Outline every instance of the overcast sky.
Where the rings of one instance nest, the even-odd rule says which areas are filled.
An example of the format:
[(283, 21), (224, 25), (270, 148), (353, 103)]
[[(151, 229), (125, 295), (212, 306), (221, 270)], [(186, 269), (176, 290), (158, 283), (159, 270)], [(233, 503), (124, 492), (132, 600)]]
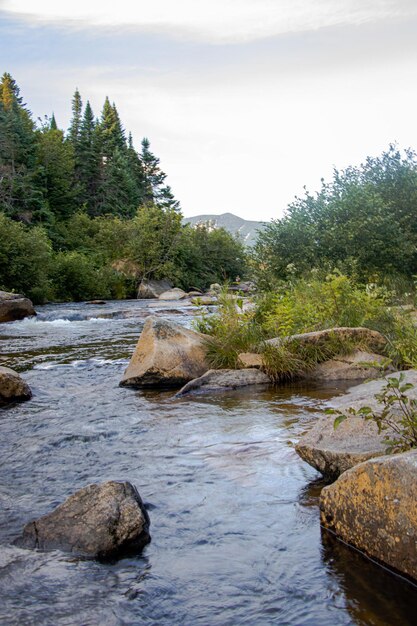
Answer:
[(72, 95), (77, 85), (85, 102), (88, 98), (98, 116), (106, 95), (115, 102), (126, 129), (132, 131), (137, 148), (143, 136), (148, 136), (186, 216), (230, 211), (245, 218), (267, 220), (281, 216), (287, 204), (307, 186), (311, 191), (319, 188), (321, 178), (330, 179), (333, 166), (340, 168), (361, 162), (369, 155), (378, 155), (393, 141), (404, 147), (417, 148), (417, 0), (25, 0), (0, 0), (0, 72), (9, 71), (19, 84), (23, 97), (36, 117), (54, 112), (59, 126), (67, 129)]

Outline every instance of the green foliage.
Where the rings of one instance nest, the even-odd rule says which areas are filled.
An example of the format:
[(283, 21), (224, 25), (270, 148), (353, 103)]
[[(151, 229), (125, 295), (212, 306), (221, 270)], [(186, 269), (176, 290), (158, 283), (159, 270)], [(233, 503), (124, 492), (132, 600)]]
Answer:
[(354, 283), (352, 279), (340, 274), (329, 274), (323, 281), (313, 274), (310, 279), (297, 279), (281, 288), (277, 293), (262, 302), (257, 314), (257, 320), (263, 327), (269, 336), (286, 336), (298, 333), (307, 332), (340, 326), (346, 326), (350, 327), (363, 326), (382, 331), (393, 321), (393, 316), (387, 308), (388, 295), (386, 291), (374, 285), (362, 286)]
[(354, 415), (376, 423), (379, 433), (386, 432), (383, 439), (387, 454), (406, 451), (417, 446), (417, 400), (408, 396), (406, 392), (414, 388), (414, 384), (404, 383), (405, 377), (403, 373), (398, 377), (389, 377), (385, 379), (386, 384), (382, 387), (381, 392), (375, 394), (375, 398), (382, 408), (378, 411), (368, 406), (364, 406), (357, 410), (351, 407), (344, 412), (339, 410), (329, 409), (326, 413), (338, 415), (334, 421), (334, 428), (338, 427), (343, 421)]
[(29, 229), (23, 225), (13, 221), (0, 212), (0, 289), (22, 293), (30, 297), (36, 302), (42, 301), (50, 296), (49, 272), (52, 259), (52, 252), (50, 243), (44, 230), (39, 227)]
[(369, 158), (360, 167), (350, 167), (340, 172), (335, 169), (331, 183), (322, 182), (321, 190), (315, 194), (305, 193), (304, 198), (297, 198), (288, 208), (284, 217), (269, 224), (259, 237), (255, 252), (258, 280), (271, 287), (276, 280), (289, 278), (291, 267), (299, 276), (313, 267), (336, 267), (365, 281), (373, 281), (375, 276), (404, 275), (410, 277), (417, 272), (417, 224), (415, 217), (417, 206), (417, 155), (408, 149), (402, 154), (393, 144), (379, 158)]
[(255, 350), (262, 339), (261, 331), (253, 322), (252, 313), (243, 313), (241, 305), (234, 297), (228, 294), (226, 285), (219, 297), (219, 306), (216, 314), (206, 314), (202, 313), (201, 317), (194, 322), (194, 326), (198, 331), (210, 336), (207, 340), (207, 357), (211, 366), (215, 368), (236, 368), (238, 364), (238, 353)]

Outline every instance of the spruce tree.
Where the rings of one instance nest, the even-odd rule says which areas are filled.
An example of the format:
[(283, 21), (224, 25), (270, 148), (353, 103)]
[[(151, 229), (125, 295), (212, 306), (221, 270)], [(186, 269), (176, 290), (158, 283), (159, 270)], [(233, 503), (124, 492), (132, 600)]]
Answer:
[(77, 87), (72, 100), (72, 113), (73, 115), (70, 124), (68, 135), (69, 140), (71, 141), (74, 147), (76, 153), (80, 137), (81, 130), (82, 114), (82, 101), (80, 93)]
[(102, 158), (100, 149), (98, 127), (89, 101), (87, 101), (80, 129), (80, 133), (78, 153), (79, 163), (79, 179), (80, 187), (79, 194), (80, 204), (86, 206), (89, 213), (93, 216), (96, 212), (96, 208), (97, 200), (96, 196), (100, 178), (100, 171)]
[(145, 137), (142, 142), (141, 160), (144, 172), (144, 204), (154, 204), (166, 209), (172, 209), (176, 211), (180, 211), (180, 206), (179, 202), (175, 200), (170, 186), (164, 186), (166, 175), (161, 169), (159, 165), (160, 161), (150, 150), (150, 141)]

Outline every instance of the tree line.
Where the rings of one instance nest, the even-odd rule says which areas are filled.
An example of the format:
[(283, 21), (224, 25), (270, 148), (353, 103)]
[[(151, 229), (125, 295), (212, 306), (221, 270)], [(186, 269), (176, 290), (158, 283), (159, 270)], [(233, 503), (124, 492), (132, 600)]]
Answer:
[(183, 287), (205, 288), (211, 282), (233, 278), (244, 271), (245, 256), (242, 244), (223, 230), (211, 231), (205, 226), (195, 229), (183, 225), (180, 203), (174, 196), (158, 159), (152, 152), (148, 138), (143, 138), (140, 152), (136, 151), (131, 133), (126, 133), (115, 104), (106, 98), (99, 118), (95, 117), (89, 101), (84, 104), (77, 88), (72, 99), (72, 117), (68, 131), (60, 130), (54, 115), (35, 121), (21, 96), (17, 83), (9, 73), (4, 73), (0, 82), (0, 288), (24, 292), (36, 301), (51, 299), (84, 299), (92, 297), (134, 297), (138, 281), (145, 277), (170, 278)]

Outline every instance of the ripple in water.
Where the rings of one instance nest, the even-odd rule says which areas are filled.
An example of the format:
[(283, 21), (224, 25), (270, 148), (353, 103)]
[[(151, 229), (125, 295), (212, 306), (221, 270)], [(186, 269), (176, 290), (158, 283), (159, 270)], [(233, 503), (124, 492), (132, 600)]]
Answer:
[[(117, 386), (147, 314), (156, 310), (145, 302), (118, 302), (95, 308), (81, 304), (40, 307), (39, 320), (1, 326), (2, 361), (21, 369), (35, 393), (32, 401), (1, 410), (0, 426), (0, 623), (9, 626), (35, 625), (116, 626), (141, 624), (180, 625), (346, 625), (405, 626), (415, 623), (417, 590), (320, 531), (317, 501), (323, 484), (318, 474), (296, 456), (292, 445), (308, 427), (330, 396), (343, 390), (334, 387), (308, 390), (297, 385), (279, 390), (248, 391), (175, 399), (172, 392), (138, 391)], [(137, 486), (151, 514), (152, 543), (137, 557), (122, 560), (112, 565), (76, 560), (59, 552), (41, 553), (22, 550), (10, 545), (27, 521), (49, 511), (77, 489), (89, 483), (112, 479), (129, 480)], [(189, 326), (192, 317), (186, 311), (172, 314), (174, 320)], [(74, 319), (78, 316), (91, 315), (90, 319)]]

